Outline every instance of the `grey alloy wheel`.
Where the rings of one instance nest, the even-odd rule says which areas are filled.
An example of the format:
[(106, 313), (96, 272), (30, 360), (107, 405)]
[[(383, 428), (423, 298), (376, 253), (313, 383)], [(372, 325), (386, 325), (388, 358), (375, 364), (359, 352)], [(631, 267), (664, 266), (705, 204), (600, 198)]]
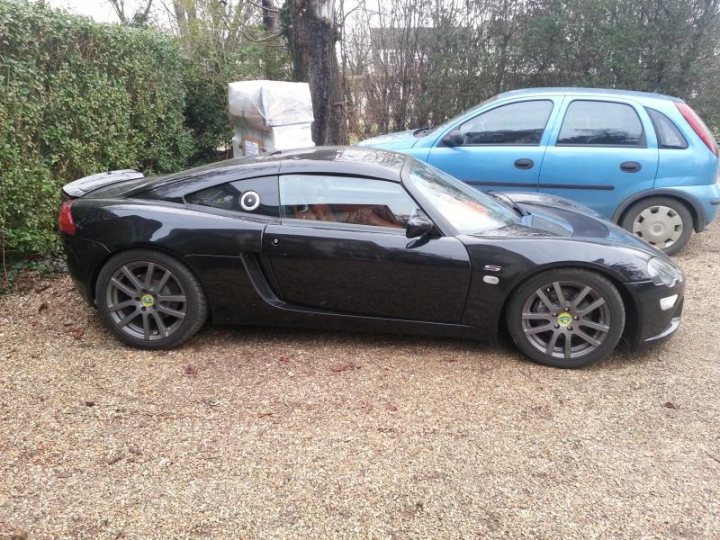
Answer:
[(153, 341), (169, 337), (178, 330), (187, 314), (187, 297), (181, 283), (167, 268), (150, 261), (137, 261), (120, 266), (107, 283), (105, 301), (112, 320), (120, 330), (133, 338)]
[(527, 298), (522, 311), (522, 326), (524, 334), (530, 343), (541, 352), (554, 357), (568, 360), (579, 358), (595, 350), (602, 345), (608, 334), (612, 321), (608, 304), (600, 293), (591, 287), (578, 282), (556, 281), (539, 288)]
[(526, 280), (511, 294), (506, 309), (506, 324), (511, 337), (520, 350), (534, 361), (554, 367), (571, 368), (583, 367), (608, 356), (615, 348), (621, 338), (625, 325), (625, 307), (622, 296), (613, 283), (599, 273), (581, 268), (562, 268), (546, 270)]
[(110, 258), (100, 271), (95, 286), (95, 296), (98, 310), (107, 328), (122, 341), (131, 346), (148, 349), (168, 349), (179, 345), (197, 333), (206, 321), (208, 314), (208, 306), (201, 284), (189, 268), (172, 256), (149, 249), (136, 249), (119, 253)]

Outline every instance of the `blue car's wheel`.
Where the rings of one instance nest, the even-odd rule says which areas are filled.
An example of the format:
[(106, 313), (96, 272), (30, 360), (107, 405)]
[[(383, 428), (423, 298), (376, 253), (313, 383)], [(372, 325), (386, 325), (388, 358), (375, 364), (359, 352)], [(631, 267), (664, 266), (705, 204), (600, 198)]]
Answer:
[(583, 367), (605, 357), (613, 351), (621, 337), (625, 323), (625, 311), (622, 298), (615, 286), (601, 275), (582, 269), (559, 269), (541, 273), (520, 286), (512, 295), (507, 310), (507, 327), (512, 338), (520, 350), (536, 362), (555, 367), (572, 368)]
[(682, 249), (688, 242), (693, 230), (693, 218), (685, 204), (675, 199), (666, 197), (653, 197), (636, 202), (630, 207), (624, 215), (621, 222), (621, 226), (667, 254), (671, 255)]

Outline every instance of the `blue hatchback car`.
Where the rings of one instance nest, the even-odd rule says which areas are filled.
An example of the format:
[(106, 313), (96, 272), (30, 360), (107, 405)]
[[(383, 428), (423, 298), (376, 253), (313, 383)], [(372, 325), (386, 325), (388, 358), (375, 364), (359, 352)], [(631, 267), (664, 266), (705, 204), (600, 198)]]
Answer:
[(537, 192), (571, 199), (587, 206), (669, 254), (675, 253), (686, 244), (693, 230), (700, 232), (715, 218), (720, 200), (718, 147), (714, 137), (697, 114), (682, 99), (658, 94), (616, 90), (569, 88), (538, 88), (506, 92), (494, 97), (439, 126), (390, 134), (368, 139), (358, 144), (408, 153), (482, 190)]

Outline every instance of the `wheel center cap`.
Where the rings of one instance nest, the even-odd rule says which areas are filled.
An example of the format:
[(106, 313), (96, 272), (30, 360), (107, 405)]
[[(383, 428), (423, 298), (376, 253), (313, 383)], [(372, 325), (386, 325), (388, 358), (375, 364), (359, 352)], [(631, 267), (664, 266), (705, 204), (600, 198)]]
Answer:
[(651, 230), (654, 234), (661, 234), (665, 231), (665, 227), (664, 224), (660, 223), (656, 223), (652, 225)]
[(155, 303), (155, 301), (153, 295), (149, 294), (144, 294), (141, 298), (141, 302), (143, 306), (147, 308), (152, 307)]
[(573, 321), (573, 317), (570, 313), (566, 312), (563, 312), (558, 315), (557, 319), (557, 323), (561, 326), (567, 326), (571, 325)]

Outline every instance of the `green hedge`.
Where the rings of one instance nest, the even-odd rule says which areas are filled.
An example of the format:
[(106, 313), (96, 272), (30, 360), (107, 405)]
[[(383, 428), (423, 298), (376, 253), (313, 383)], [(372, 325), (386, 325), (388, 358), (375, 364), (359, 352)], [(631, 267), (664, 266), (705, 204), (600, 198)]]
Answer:
[(76, 178), (109, 169), (132, 168), (158, 172), (178, 170), (184, 166), (193, 152), (192, 138), (184, 123), (186, 65), (174, 40), (158, 32), (113, 25), (104, 25), (49, 9), (37, 4), (0, 0), (0, 223), (2, 248), (11, 256), (54, 253), (58, 247), (54, 226), (62, 184)]

